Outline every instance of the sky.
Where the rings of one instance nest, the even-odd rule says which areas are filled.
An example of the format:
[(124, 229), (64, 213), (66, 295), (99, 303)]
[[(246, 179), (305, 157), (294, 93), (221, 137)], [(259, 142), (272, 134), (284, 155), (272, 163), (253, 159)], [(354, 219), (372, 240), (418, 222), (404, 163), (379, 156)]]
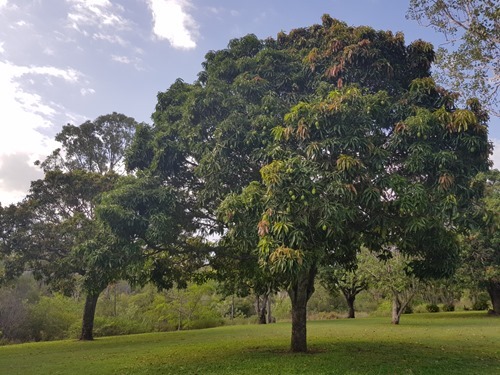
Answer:
[[(276, 36), (278, 32), (321, 23), (321, 16), (326, 13), (353, 26), (366, 25), (383, 30), (402, 31), (408, 44), (417, 39), (423, 39), (432, 43), (437, 47), (444, 42), (443, 36), (405, 17), (408, 2), (403, 0), (256, 0), (249, 1), (218, 0), (0, 0), (0, 204), (5, 205), (19, 201), (26, 195), (31, 181), (44, 176), (33, 163), (49, 155), (58, 145), (53, 139), (66, 123), (77, 125), (115, 111), (133, 117), (139, 122), (151, 123), (150, 117), (155, 107), (157, 93), (166, 90), (178, 77), (189, 83), (196, 79), (207, 51), (226, 48), (229, 40), (252, 33), (263, 39)], [(490, 124), (490, 139), (498, 146), (493, 158), (496, 168), (500, 168), (500, 120), (496, 117)]]

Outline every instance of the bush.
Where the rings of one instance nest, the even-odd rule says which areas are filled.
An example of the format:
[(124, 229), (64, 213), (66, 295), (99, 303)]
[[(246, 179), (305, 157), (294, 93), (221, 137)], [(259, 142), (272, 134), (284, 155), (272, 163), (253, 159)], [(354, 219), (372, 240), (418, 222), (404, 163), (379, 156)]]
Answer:
[(47, 341), (67, 338), (71, 327), (76, 322), (80, 322), (81, 316), (81, 304), (71, 298), (57, 294), (51, 297), (45, 296), (41, 297), (37, 304), (30, 306), (30, 318), (29, 325), (32, 337), (36, 341)]
[(472, 304), (472, 310), (481, 311), (487, 310), (488, 308), (488, 302), (484, 300), (478, 300)]
[(276, 298), (274, 308), (272, 312), (273, 315), (278, 321), (289, 320), (291, 319), (291, 302), (287, 295), (286, 297), (282, 298)]
[(455, 311), (455, 307), (454, 304), (450, 303), (446, 304), (445, 303), (442, 307), (442, 311), (446, 312), (450, 312)]
[(412, 314), (413, 312), (413, 305), (412, 307), (409, 303), (405, 308), (404, 312), (402, 313), (405, 314)]
[(378, 316), (383, 317), (390, 316), (391, 314), (392, 306), (392, 302), (387, 300), (381, 302), (375, 311), (370, 314), (372, 316)]
[(134, 334), (147, 332), (147, 328), (141, 324), (130, 320), (118, 317), (96, 317), (94, 321), (94, 336), (98, 337), (107, 336), (112, 336)]
[(439, 306), (435, 304), (427, 304), (426, 307), (427, 312), (433, 313), (438, 312), (440, 311)]
[(224, 325), (224, 320), (221, 318), (217, 318), (213, 317), (215, 318), (202, 318), (191, 321), (187, 324), (186, 323), (186, 328), (189, 329), (197, 329), (212, 328)]
[(308, 318), (311, 320), (332, 320), (339, 319), (339, 317), (336, 313), (332, 312), (320, 312), (309, 315)]

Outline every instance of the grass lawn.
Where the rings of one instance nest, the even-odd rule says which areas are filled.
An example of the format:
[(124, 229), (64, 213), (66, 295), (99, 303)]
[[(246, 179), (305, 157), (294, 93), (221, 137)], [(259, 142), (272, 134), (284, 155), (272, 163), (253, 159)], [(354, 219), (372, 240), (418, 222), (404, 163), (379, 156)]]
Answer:
[(42, 343), (33, 343), (0, 347), (0, 375), (61, 374), (221, 374), (399, 374), (500, 374), (500, 318), (490, 317), (484, 313), (466, 312), (403, 315), (400, 326), (391, 326), (389, 318), (366, 318), (350, 320), (316, 321), (308, 322), (308, 341), (310, 354), (293, 354), (289, 352), (290, 323), (281, 323), (264, 326), (231, 326), (202, 330), (100, 338), (92, 342), (80, 342), (72, 340)]

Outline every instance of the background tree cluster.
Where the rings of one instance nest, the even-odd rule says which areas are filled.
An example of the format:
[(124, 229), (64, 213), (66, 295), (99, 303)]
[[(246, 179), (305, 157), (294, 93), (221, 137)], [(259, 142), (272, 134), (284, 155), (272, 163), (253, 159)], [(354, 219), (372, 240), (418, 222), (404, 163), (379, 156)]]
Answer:
[[(152, 127), (116, 113), (76, 126), (66, 125), (56, 138), (63, 145), (39, 165), (45, 170), (45, 179), (33, 182), (29, 195), (21, 204), (0, 209), (3, 278), (12, 278), (26, 269), (55, 289), (70, 293), (80, 289), (86, 296), (80, 339), (91, 340), (98, 297), (111, 284), (122, 278), (137, 286), (152, 281), (161, 289), (186, 288), (189, 282), (216, 278), (226, 296), (255, 296), (260, 322), (271, 321), (269, 300), (278, 290), (286, 290), (291, 301), (292, 351), (307, 351), (306, 332), (307, 306), (316, 288), (317, 275), (323, 275), (324, 284), (339, 287), (354, 312), (354, 297), (370, 283), (387, 286), (380, 293), (392, 296), (395, 324), (410, 301), (417, 279), (451, 276), (460, 262), (460, 236), (485, 207), (492, 212), (488, 198), (480, 201), (491, 180), (475, 178), (489, 168), (488, 115), (477, 98), (460, 107), (455, 94), (437, 85), (430, 74), (435, 52), (430, 44), (419, 40), (406, 46), (403, 34), (349, 26), (324, 14), (321, 23), (260, 41), (254, 34), (230, 41), (226, 49), (208, 52), (197, 80), (191, 84), (178, 80), (158, 95)], [(469, 241), (470, 248), (491, 248), (493, 253), (477, 260), (497, 263), (498, 243), (476, 245)], [(362, 277), (356, 273), (362, 257), (366, 264), (383, 264), (387, 271), (373, 270)], [(487, 266), (485, 279), (497, 297), (498, 279)], [(188, 306), (179, 301), (178, 311), (190, 311)], [(220, 239), (211, 243), (206, 236), (217, 235)], [(383, 281), (381, 273), (392, 279)]]

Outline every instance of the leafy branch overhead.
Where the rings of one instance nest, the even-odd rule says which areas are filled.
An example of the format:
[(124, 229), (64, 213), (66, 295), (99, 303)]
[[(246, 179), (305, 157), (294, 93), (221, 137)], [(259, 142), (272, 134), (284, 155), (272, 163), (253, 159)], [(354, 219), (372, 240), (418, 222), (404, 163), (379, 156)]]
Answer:
[(422, 25), (432, 27), (445, 36), (446, 42), (438, 49), (436, 63), (437, 71), (435, 75), (440, 83), (462, 94), (462, 101), (474, 97), (479, 98), (490, 113), (499, 116), (500, 72), (500, 5), (496, 0), (411, 0), (407, 17), (416, 20)]

